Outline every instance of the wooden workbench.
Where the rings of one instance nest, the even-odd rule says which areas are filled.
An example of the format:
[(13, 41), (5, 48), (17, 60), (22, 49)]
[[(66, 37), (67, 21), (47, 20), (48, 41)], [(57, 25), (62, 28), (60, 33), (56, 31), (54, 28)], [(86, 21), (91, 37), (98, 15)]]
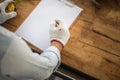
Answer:
[[(83, 8), (84, 10), (81, 15), (79, 15), (77, 19), (72, 25), (70, 30), (71, 36), (71, 37), (68, 43), (65, 47), (61, 54), (62, 60), (62, 62), (70, 67), (87, 74), (94, 77), (98, 79), (105, 80), (119, 80), (120, 78), (120, 3), (115, 2), (115, 0), (103, 0), (104, 2), (101, 1), (101, 6), (99, 7), (95, 7), (90, 0), (72, 0), (75, 4)], [(24, 0), (19, 4), (17, 6), (17, 10), (18, 14), (17, 17), (12, 19), (8, 21), (1, 25), (14, 32), (21, 24), (40, 1), (38, 0)], [(41, 51), (40, 50), (30, 45), (34, 50), (39, 51)]]

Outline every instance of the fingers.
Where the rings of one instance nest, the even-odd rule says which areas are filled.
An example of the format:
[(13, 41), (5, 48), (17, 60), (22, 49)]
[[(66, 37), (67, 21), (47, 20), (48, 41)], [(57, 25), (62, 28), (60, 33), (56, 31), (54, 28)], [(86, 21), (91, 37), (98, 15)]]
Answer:
[(64, 30), (66, 28), (65, 24), (63, 20), (60, 20), (56, 19), (55, 22), (50, 25), (50, 29), (60, 31)]
[(57, 20), (55, 20), (56, 26), (61, 28), (65, 26), (64, 21), (62, 20), (55, 19)]
[(57, 20), (55, 20), (55, 27), (59, 27), (59, 21)]
[(61, 29), (60, 22), (57, 20), (55, 20), (55, 27), (59, 29), (61, 32), (62, 27)]

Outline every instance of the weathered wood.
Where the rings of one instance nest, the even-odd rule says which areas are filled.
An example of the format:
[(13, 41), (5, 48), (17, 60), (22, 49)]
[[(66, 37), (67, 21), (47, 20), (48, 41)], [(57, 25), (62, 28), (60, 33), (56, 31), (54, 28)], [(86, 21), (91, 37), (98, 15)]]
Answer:
[[(119, 42), (120, 42), (120, 7), (119, 3), (120, 1), (114, 0), (108, 0), (106, 1), (103, 2), (105, 3), (101, 3), (101, 8), (98, 10), (96, 10), (97, 19), (96, 19), (94, 24), (93, 29), (98, 32), (105, 35), (110, 38)], [(107, 3), (108, 1), (108, 5)]]
[[(92, 27), (92, 22), (88, 20), (86, 23), (86, 20), (84, 18), (80, 18), (73, 27), (71, 33), (74, 37), (78, 37), (76, 38), (80, 40), (80, 41), (92, 46), (107, 52), (111, 54), (113, 54), (117, 56), (120, 56), (120, 43), (117, 42), (108, 38), (105, 36), (100, 34), (93, 31), (91, 27)], [(98, 21), (97, 23), (99, 23)]]
[[(82, 7), (84, 5), (84, 11), (80, 18), (80, 15), (78, 19), (76, 22), (71, 28), (70, 33), (71, 31), (71, 38), (67, 45), (66, 46), (62, 53), (62, 62), (67, 65), (68, 65), (73, 68), (78, 70), (95, 77), (101, 80), (119, 80), (120, 76), (120, 43), (117, 42), (105, 36), (93, 31), (93, 26), (97, 26), (95, 23), (97, 22), (95, 21), (98, 15), (99, 14), (95, 14), (95, 10), (92, 6), (90, 2), (86, 1), (88, 2), (81, 2), (83, 3)], [(105, 26), (109, 27), (106, 22)], [(97, 23), (101, 24), (99, 20)], [(83, 4), (87, 4), (88, 5), (85, 5)], [(79, 4), (78, 2), (77, 4)], [(114, 15), (116, 15), (115, 13)], [(116, 28), (115, 26), (114, 28)], [(115, 35), (114, 33), (113, 35)], [(109, 21), (108, 22), (109, 24)]]
[(102, 21), (98, 19), (95, 20), (96, 24), (95, 22), (93, 26), (92, 25), (93, 30), (103, 35), (104, 35), (112, 40), (113, 40), (120, 43), (120, 27), (118, 26), (113, 26), (109, 24), (106, 24)]
[[(120, 44), (113, 41), (107, 38), (92, 31), (91, 27), (92, 25), (92, 21), (88, 20), (87, 19), (87, 23), (85, 19), (86, 18), (79, 18), (76, 22), (72, 27), (70, 31), (71, 33), (71, 38), (69, 42), (66, 46), (62, 53), (62, 62), (67, 65), (68, 65), (73, 68), (78, 70), (95, 77), (102, 80), (108, 80), (112, 79), (119, 80), (120, 76), (120, 57), (113, 54), (116, 53), (118, 56), (120, 52)], [(111, 44), (113, 48), (110, 47)]]
[(75, 38), (73, 37), (72, 37), (69, 42), (65, 48), (62, 53), (62, 62), (67, 65), (68, 65), (73, 68), (83, 72), (87, 74), (95, 77), (96, 78), (103, 80), (111, 80), (111, 79), (115, 80), (119, 80), (120, 76), (119, 73), (120, 75), (120, 57), (114, 56), (116, 55), (108, 54), (108, 53), (91, 46), (89, 46), (89, 45), (82, 42), (81, 42)]

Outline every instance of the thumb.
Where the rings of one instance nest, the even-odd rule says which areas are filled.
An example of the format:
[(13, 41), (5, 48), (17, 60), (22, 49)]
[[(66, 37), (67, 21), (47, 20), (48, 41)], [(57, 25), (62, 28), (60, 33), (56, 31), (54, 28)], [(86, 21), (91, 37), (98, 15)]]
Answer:
[(6, 15), (6, 20), (8, 20), (9, 19), (17, 16), (17, 13), (15, 12), (12, 12), (4, 14)]

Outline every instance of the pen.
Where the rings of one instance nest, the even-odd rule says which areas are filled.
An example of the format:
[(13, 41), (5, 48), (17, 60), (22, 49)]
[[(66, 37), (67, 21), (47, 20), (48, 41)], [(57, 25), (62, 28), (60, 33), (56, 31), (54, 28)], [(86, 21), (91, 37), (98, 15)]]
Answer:
[(61, 32), (61, 29), (59, 25), (60, 25), (58, 21), (56, 19), (55, 24), (55, 26), (58, 27), (58, 28)]

